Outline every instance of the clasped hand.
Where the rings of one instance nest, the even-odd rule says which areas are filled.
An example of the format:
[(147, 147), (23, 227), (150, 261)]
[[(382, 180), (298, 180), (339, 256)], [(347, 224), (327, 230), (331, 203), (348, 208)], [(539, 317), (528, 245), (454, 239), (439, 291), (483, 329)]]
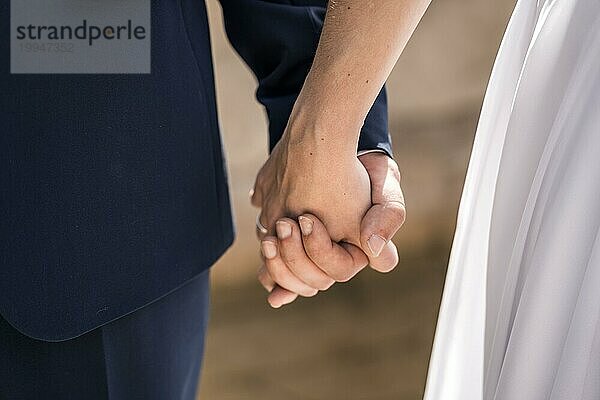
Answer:
[(258, 232), (264, 265), (259, 269), (258, 280), (269, 292), (268, 301), (275, 308), (293, 302), (298, 296), (311, 297), (339, 282), (346, 282), (368, 265), (379, 272), (389, 272), (398, 262), (397, 250), (391, 239), (404, 222), (405, 209), (397, 164), (384, 153), (367, 153), (357, 158), (356, 152), (337, 152), (328, 147), (325, 138), (314, 135), (295, 141), (285, 134), (259, 172), (251, 198), (252, 204), (261, 209), (260, 223), (267, 228), (267, 234)]

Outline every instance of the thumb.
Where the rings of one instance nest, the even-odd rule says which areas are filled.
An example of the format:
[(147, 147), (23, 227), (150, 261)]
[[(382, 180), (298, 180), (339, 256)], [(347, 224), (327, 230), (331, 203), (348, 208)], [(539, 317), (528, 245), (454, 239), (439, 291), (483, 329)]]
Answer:
[(372, 269), (382, 273), (387, 273), (394, 269), (397, 265), (399, 261), (398, 251), (394, 243), (390, 239), (386, 244), (378, 257), (369, 256), (369, 263)]
[(381, 204), (374, 204), (367, 212), (361, 223), (361, 246), (369, 258), (370, 263), (372, 268), (382, 272), (387, 272), (393, 269), (398, 263), (398, 256), (396, 247), (391, 241), (392, 238), (404, 222), (406, 213), (404, 205), (400, 202), (389, 202)]

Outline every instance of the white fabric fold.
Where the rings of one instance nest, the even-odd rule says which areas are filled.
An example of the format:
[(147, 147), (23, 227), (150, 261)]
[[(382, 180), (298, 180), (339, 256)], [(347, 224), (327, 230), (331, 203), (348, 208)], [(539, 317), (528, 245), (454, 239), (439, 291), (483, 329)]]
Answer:
[(482, 110), (463, 194), (429, 370), (425, 400), (600, 399), (600, 335), (597, 331), (600, 312), (600, 285), (589, 285), (600, 273), (600, 258), (597, 237), (600, 224), (600, 1), (596, 0), (521, 0), (517, 4), (498, 54)]

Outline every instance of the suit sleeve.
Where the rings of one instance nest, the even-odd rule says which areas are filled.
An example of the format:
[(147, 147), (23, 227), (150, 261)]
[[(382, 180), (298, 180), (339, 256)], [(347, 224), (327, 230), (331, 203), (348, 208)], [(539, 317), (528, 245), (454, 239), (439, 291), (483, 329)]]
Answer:
[[(281, 138), (294, 104), (310, 68), (315, 55), (324, 20), (327, 4), (327, 0), (220, 0), (223, 11), (226, 32), (231, 43), (241, 57), (253, 71), (258, 80), (257, 99), (266, 109), (269, 121), (270, 150)], [(389, 135), (386, 92), (384, 87), (376, 99), (366, 118), (360, 134), (358, 151), (379, 149), (392, 156), (391, 140)]]

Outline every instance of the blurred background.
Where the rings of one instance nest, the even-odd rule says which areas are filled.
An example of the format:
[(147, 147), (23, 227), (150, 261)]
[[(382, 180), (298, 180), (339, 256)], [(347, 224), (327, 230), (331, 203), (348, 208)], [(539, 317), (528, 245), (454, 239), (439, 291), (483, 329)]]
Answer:
[(208, 0), (221, 125), (225, 144), (238, 234), (236, 243), (213, 269), (212, 314), (199, 396), (199, 400), (276, 399), (296, 400), (420, 399), (423, 393), (428, 363), (460, 196), (484, 92), (501, 38), (514, 4), (514, 0), (434, 0), (388, 81), (390, 128), (394, 141), (395, 155), (401, 169), (408, 210), (408, 220), (395, 239), (401, 258), (399, 268), (384, 276), (367, 269), (347, 284), (339, 284), (312, 299), (302, 299), (278, 311), (268, 308), (265, 293), (255, 278), (260, 262), (254, 231), (255, 210), (249, 205), (248, 194), (258, 170), (267, 157), (267, 126), (264, 111), (254, 98), (256, 83), (252, 75), (228, 44), (223, 28), (221, 10), (216, 0)]

